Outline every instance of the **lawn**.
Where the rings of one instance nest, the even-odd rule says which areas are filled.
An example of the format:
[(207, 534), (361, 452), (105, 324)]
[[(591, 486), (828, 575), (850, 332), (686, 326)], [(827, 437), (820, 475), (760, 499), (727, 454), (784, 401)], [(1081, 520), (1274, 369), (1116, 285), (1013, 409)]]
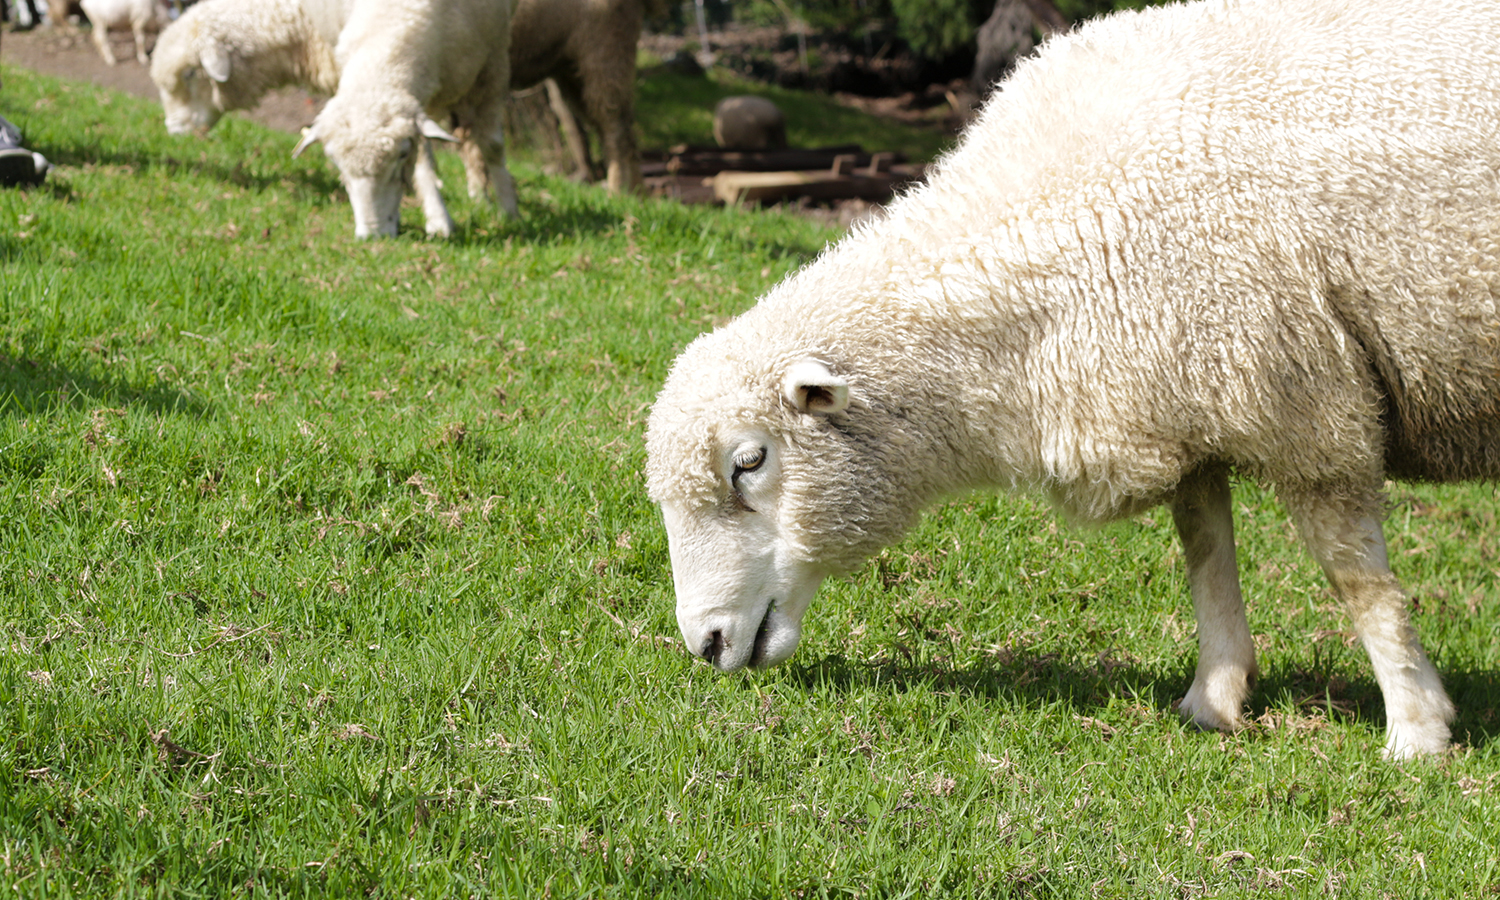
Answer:
[[(331, 168), (318, 150), (290, 159), (294, 138), (231, 117), (207, 139), (166, 137), (155, 104), (5, 68), (0, 107), (59, 168), (40, 189), (0, 191), (0, 784), (0, 879), (19, 896), (744, 897), (1495, 897), (1500, 891), (1500, 618), (1494, 486), (1392, 487), (1391, 557), (1417, 603), (1416, 623), (1460, 710), (1451, 754), (1396, 766), (1380, 760), (1385, 715), (1366, 658), (1272, 496), (1251, 483), (1236, 486), (1241, 568), (1263, 667), (1248, 729), (1231, 737), (1184, 728), (1172, 706), (1192, 680), (1194, 627), (1170, 517), (1162, 510), (1088, 534), (1066, 529), (1039, 500), (978, 495), (953, 500), (858, 573), (823, 587), (796, 658), (776, 670), (720, 677), (685, 652), (676, 633), (665, 533), (643, 490), (642, 421), (672, 358), (693, 335), (733, 316), (837, 235), (782, 212), (697, 208), (607, 194), (518, 168), (521, 220), (503, 224), (462, 196), (457, 157), (439, 157), (459, 235), (447, 244), (424, 239), (414, 203), (398, 240), (360, 244)], [(642, 120), (674, 94), (646, 86)]]

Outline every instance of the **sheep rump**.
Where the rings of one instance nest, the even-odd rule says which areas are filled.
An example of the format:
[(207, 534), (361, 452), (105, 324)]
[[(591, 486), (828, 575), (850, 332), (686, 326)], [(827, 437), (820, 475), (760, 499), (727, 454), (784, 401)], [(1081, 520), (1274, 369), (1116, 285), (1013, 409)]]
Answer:
[(1413, 30), (1432, 10), (1415, 0), (1210, 0), (1106, 17), (1047, 44), (999, 87), (955, 150), (883, 220), (856, 230), (729, 325), (692, 343), (673, 366), (647, 427), (648, 484), (667, 521), (684, 639), (722, 669), (774, 663), (790, 654), (817, 583), (898, 539), (925, 506), (950, 493), (987, 485), (1041, 491), (1076, 522), (1106, 522), (1165, 502), (1182, 537), (1199, 631), (1199, 667), (1181, 711), (1204, 727), (1235, 729), (1257, 670), (1236, 573), (1229, 494), (1231, 471), (1272, 483), (1349, 611), (1387, 699), (1388, 754), (1401, 757), (1443, 749), (1453, 709), (1411, 626), (1380, 528), (1385, 477), (1437, 481), (1500, 478), (1500, 7), (1473, 0), (1445, 10), (1454, 28)]

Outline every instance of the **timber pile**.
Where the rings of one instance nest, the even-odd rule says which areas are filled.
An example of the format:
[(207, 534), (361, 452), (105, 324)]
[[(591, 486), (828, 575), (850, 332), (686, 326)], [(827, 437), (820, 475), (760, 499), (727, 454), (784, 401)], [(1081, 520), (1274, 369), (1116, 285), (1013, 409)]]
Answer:
[(655, 195), (672, 197), (686, 203), (770, 203), (801, 198), (824, 201), (858, 199), (879, 203), (889, 200), (898, 188), (922, 177), (923, 166), (907, 164), (902, 154), (886, 152), (869, 153), (853, 144), (824, 148), (745, 151), (686, 145), (672, 148), (664, 154), (643, 154), (642, 174), (649, 191)]

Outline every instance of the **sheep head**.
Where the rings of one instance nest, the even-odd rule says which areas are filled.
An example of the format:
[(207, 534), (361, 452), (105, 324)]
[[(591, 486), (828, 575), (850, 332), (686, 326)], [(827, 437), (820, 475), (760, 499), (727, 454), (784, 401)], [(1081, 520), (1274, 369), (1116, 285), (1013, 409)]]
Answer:
[(229, 106), (222, 89), (231, 76), (232, 62), (229, 50), (210, 35), (201, 33), (194, 22), (183, 22), (162, 31), (151, 59), (150, 74), (160, 93), (168, 132), (172, 134), (205, 133), (215, 125)]
[(925, 504), (921, 472), (888, 469), (888, 454), (911, 444), (903, 429), (862, 384), (840, 373), (842, 367), (803, 351), (784, 355), (767, 350), (754, 329), (753, 312), (727, 328), (696, 340), (677, 361), (652, 411), (646, 437), (648, 492), (661, 509), (668, 536), (679, 626), (688, 649), (723, 671), (774, 665), (790, 657), (800, 640), (802, 619), (824, 578), (852, 569), (875, 551), (899, 538)]
[(423, 112), (413, 99), (405, 98), (385, 98), (353, 97), (342, 92), (329, 101), (311, 127), (305, 129), (293, 152), (294, 158), (313, 143), (321, 141), (329, 158), (335, 163), (349, 196), (355, 219), (355, 231), (357, 238), (394, 237), (398, 232), (400, 200), (416, 162), (419, 142), (428, 138), (453, 142), (458, 140)]

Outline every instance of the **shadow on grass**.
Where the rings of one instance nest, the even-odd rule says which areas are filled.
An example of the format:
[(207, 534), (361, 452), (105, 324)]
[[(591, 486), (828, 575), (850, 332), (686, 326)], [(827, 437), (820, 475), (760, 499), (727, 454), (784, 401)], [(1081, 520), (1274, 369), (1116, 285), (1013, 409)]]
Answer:
[[(603, 185), (585, 186), (584, 191), (598, 191), (597, 198), (559, 204), (543, 202), (538, 195), (547, 188), (535, 184), (519, 186), (521, 218), (504, 222), (494, 210), (477, 204), (466, 217), (456, 215), (457, 229), (451, 242), (457, 246), (502, 244), (508, 241), (541, 245), (561, 238), (570, 239), (591, 238), (625, 232), (634, 222), (647, 221), (661, 236), (641, 239), (647, 253), (677, 239), (692, 244), (709, 235), (726, 251), (777, 257), (794, 257), (810, 262), (827, 244), (820, 234), (800, 241), (780, 228), (757, 226), (753, 236), (746, 231), (746, 219), (710, 223), (706, 233), (702, 212), (707, 207), (691, 207), (668, 198), (643, 197), (640, 205), (632, 209), (612, 202)], [(767, 209), (746, 215), (778, 215), (777, 211)]]
[(502, 223), (498, 213), (485, 206), (476, 205), (473, 211), (471, 226), (462, 237), (473, 236), (476, 243), (488, 243), (509, 237), (530, 243), (543, 242), (561, 236), (595, 236), (623, 228), (624, 214), (604, 206), (587, 203), (570, 205), (561, 208), (538, 202), (536, 197), (527, 198), (523, 193), (521, 197), (522, 215), (518, 221)]
[[(76, 200), (77, 196), (75, 191), (71, 187), (54, 178), (48, 178), (38, 185), (26, 185), (8, 186), (5, 190), (15, 190), (32, 193), (45, 193), (58, 200), (66, 202)], [(11, 244), (7, 238), (0, 237), (0, 253), (4, 253)]]
[(1478, 749), (1500, 736), (1500, 671), (1463, 671), (1440, 671), (1447, 689), (1457, 709), (1457, 718), (1453, 725), (1453, 738)]
[[(1056, 654), (1021, 650), (963, 665), (937, 658), (930, 661), (882, 659), (864, 663), (833, 654), (813, 663), (789, 665), (787, 675), (805, 689), (819, 688), (843, 695), (880, 687), (895, 692), (915, 690), (958, 693), (977, 698), (1041, 705), (1066, 704), (1082, 715), (1095, 715), (1115, 697), (1134, 697), (1149, 703), (1164, 715), (1175, 712), (1175, 705), (1187, 691), (1193, 675), (1190, 665), (1165, 670), (1144, 668), (1132, 660), (1115, 658), (1105, 652), (1094, 663), (1065, 661)], [(1294, 668), (1265, 672), (1249, 700), (1248, 719), (1257, 720), (1294, 708), (1304, 715), (1354, 723), (1383, 735), (1385, 727), (1384, 702), (1377, 683), (1369, 675), (1352, 679)], [(1500, 735), (1500, 671), (1440, 672), (1459, 713), (1453, 727), (1454, 740), (1478, 749)]]
[(0, 415), (26, 415), (64, 408), (81, 410), (105, 407), (140, 406), (152, 412), (203, 417), (209, 414), (211, 408), (184, 391), (165, 385), (138, 388), (116, 380), (101, 378), (75, 371), (47, 361), (28, 357), (16, 358), (0, 355)]
[(1186, 689), (1188, 681), (1173, 673), (1162, 682), (1162, 674), (1105, 655), (1092, 665), (1069, 663), (1056, 654), (1022, 650), (984, 658), (969, 664), (955, 664), (940, 657), (924, 662), (913, 659), (896, 660), (889, 657), (868, 662), (850, 660), (836, 653), (813, 663), (789, 665), (788, 676), (804, 687), (847, 693), (883, 686), (896, 691), (919, 690), (957, 693), (981, 699), (1049, 704), (1063, 702), (1083, 711), (1095, 710), (1116, 695), (1135, 694), (1166, 710)]
[(54, 163), (80, 167), (91, 166), (126, 166), (142, 171), (162, 169), (174, 176), (186, 173), (199, 175), (250, 190), (287, 189), (298, 199), (327, 197), (343, 190), (337, 174), (331, 163), (298, 172), (273, 171), (263, 172), (253, 163), (247, 167), (245, 159), (236, 160), (232, 165), (213, 159), (193, 159), (195, 147), (188, 144), (172, 148), (173, 152), (161, 154), (137, 150), (106, 150), (82, 144), (58, 144), (38, 149)]

